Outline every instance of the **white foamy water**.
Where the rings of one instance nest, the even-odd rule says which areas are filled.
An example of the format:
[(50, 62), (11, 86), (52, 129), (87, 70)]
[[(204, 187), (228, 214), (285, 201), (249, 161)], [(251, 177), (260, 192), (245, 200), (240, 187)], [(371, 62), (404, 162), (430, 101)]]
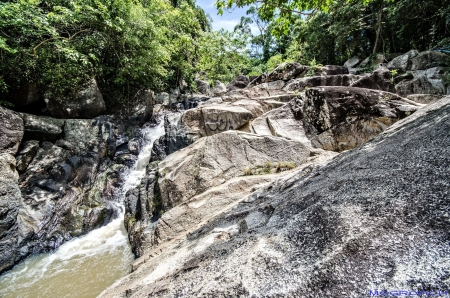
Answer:
[[(78, 297), (82, 298), (95, 297), (115, 281), (129, 272), (131, 263), (134, 259), (123, 224), (123, 207), (117, 203), (117, 208), (121, 211), (119, 217), (105, 226), (95, 230), (82, 237), (76, 238), (62, 245), (54, 253), (36, 255), (28, 258), (13, 269), (0, 276), (0, 298), (19, 297)], [(123, 197), (130, 188), (138, 185), (145, 174), (145, 169), (149, 162), (154, 141), (164, 134), (164, 126), (161, 122), (158, 126), (143, 129), (142, 134), (144, 138), (144, 146), (141, 150), (136, 164), (128, 174), (122, 190)]]

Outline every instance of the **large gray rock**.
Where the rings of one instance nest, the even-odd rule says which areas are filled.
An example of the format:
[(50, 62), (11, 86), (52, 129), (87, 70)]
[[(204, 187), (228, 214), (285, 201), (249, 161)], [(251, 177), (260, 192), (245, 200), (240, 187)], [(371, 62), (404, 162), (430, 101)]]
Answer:
[(283, 107), (270, 111), (252, 121), (251, 126), (251, 131), (259, 135), (274, 135), (301, 142), (317, 148), (339, 152), (355, 148), (370, 139), (376, 136), (397, 121), (409, 115), (422, 105), (390, 93), (367, 89), (348, 87), (324, 87), (308, 89), (304, 94), (300, 94)]
[[(175, 236), (171, 242), (159, 247), (135, 263), (134, 272), (118, 281), (102, 293), (99, 297), (190, 297), (194, 296), (235, 297), (366, 297), (370, 292), (400, 289), (423, 291), (448, 291), (448, 266), (450, 251), (448, 232), (450, 228), (449, 210), (450, 152), (450, 101), (448, 97), (432, 109), (415, 114), (396, 124), (358, 149), (339, 155), (326, 165), (317, 169), (303, 168), (293, 176), (278, 181), (245, 197), (231, 208), (226, 208), (192, 228), (188, 233)], [(191, 205), (191, 209), (209, 201), (205, 200)], [(181, 211), (179, 217), (187, 216)]]
[(258, 135), (273, 135), (300, 142), (308, 146), (311, 146), (311, 142), (307, 136), (302, 119), (302, 112), (300, 111), (303, 107), (303, 99), (300, 97), (292, 100), (284, 106), (268, 112), (252, 121), (251, 126), (251, 131)]
[(395, 88), (393, 83), (391, 71), (385, 68), (380, 68), (369, 74), (364, 75), (355, 82), (354, 82), (349, 86), (354, 87), (372, 89), (385, 91), (390, 92), (395, 92)]
[(234, 90), (246, 88), (250, 81), (248, 77), (243, 75), (240, 75), (237, 77), (231, 82), (226, 86), (227, 90), (228, 91), (232, 91)]
[(231, 103), (226, 102), (218, 104), (202, 106), (196, 109), (188, 110), (183, 116), (183, 123), (187, 130), (192, 133), (196, 133), (199, 137), (208, 136), (229, 130), (237, 130), (248, 124), (250, 120), (259, 116), (269, 109), (267, 106), (254, 100), (242, 100)]
[(24, 124), (24, 138), (30, 140), (53, 141), (61, 137), (63, 133), (64, 120), (60, 119), (57, 119), (45, 116), (39, 116), (28, 114), (21, 114)]
[(303, 108), (297, 113), (302, 113), (302, 118), (308, 135), (314, 147), (340, 152), (346, 150), (352, 149), (378, 135), (388, 127), (397, 121), (411, 114), (418, 109), (421, 105), (403, 98), (391, 93), (368, 89), (351, 87), (322, 87), (320, 88), (312, 88), (306, 91), (303, 103)]
[(344, 63), (344, 67), (351, 68), (355, 68), (361, 61), (362, 60), (358, 57), (353, 57), (351, 58)]
[(395, 58), (388, 63), (387, 66), (390, 69), (398, 69), (407, 70), (411, 68), (411, 59), (415, 57), (419, 54), (417, 50), (412, 50), (408, 52)]
[(22, 118), (16, 113), (10, 110), (0, 106), (0, 153), (8, 153), (14, 155), (17, 153), (18, 149), (23, 137), (24, 131), (24, 127)]
[(355, 75), (349, 74), (343, 74), (339, 75), (334, 75), (320, 76), (308, 77), (292, 80), (287, 83), (283, 88), (283, 90), (288, 91), (303, 91), (308, 88), (314, 87), (325, 86), (349, 86), (358, 80), (360, 77)]
[(443, 67), (450, 66), (450, 62), (449, 60), (450, 56), (440, 52), (434, 51), (424, 51), (426, 52), (421, 52), (417, 55), (411, 59), (411, 63), (410, 70), (422, 70), (437, 67)]
[(159, 164), (159, 177), (161, 177), (158, 182), (161, 193), (162, 204), (166, 208), (173, 207), (210, 188), (221, 184), (234, 177), (241, 176), (247, 168), (262, 166), (268, 162), (275, 164), (279, 162), (292, 162), (296, 164), (302, 164), (309, 155), (310, 149), (304, 144), (281, 138), (270, 136), (261, 136), (235, 131), (229, 131), (208, 137), (202, 138), (190, 146), (172, 154)]
[(242, 99), (234, 102), (210, 101), (205, 103), (194, 109), (187, 110), (183, 113), (172, 113), (164, 116), (165, 126), (165, 135), (155, 142), (152, 155), (153, 160), (161, 160), (176, 151), (186, 147), (200, 138), (213, 135), (222, 132), (230, 130), (241, 130), (248, 131), (248, 125), (251, 119), (255, 118), (275, 107), (273, 104), (262, 101), (246, 99)]
[(196, 79), (198, 80), (195, 80), (196, 85), (197, 89), (197, 91), (201, 93), (202, 94), (209, 96), (212, 95), (210, 86), (209, 82), (202, 80)]
[(444, 95), (450, 93), (450, 88), (444, 85), (443, 79), (445, 72), (445, 68), (441, 67), (428, 68), (430, 69), (416, 71), (412, 72), (413, 76), (413, 80), (406, 80), (402, 81), (395, 86), (396, 92), (400, 95), (405, 97), (411, 94), (427, 94)]
[(227, 89), (225, 85), (221, 82), (217, 80), (216, 79), (214, 86), (214, 88), (212, 90), (212, 94), (217, 97), (217, 96), (221, 96), (227, 92)]
[(15, 232), (17, 228), (17, 218), (21, 197), (21, 193), (18, 184), (18, 180), (19, 176), (15, 168), (16, 162), (13, 156), (7, 153), (1, 153), (0, 156), (0, 273), (13, 267), (17, 261), (16, 259), (16, 255), (18, 244), (18, 240), (15, 236)]
[(72, 98), (63, 98), (47, 96), (45, 99), (47, 106), (47, 115), (57, 118), (92, 118), (105, 112), (106, 108), (104, 100), (95, 80), (96, 79), (92, 79), (87, 87), (79, 92)]

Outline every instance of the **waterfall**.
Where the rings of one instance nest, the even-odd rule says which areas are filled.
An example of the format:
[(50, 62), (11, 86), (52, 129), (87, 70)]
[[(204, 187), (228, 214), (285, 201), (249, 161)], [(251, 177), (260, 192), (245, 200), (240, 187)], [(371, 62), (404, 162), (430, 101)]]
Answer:
[[(81, 237), (72, 239), (59, 247), (55, 252), (31, 256), (11, 270), (0, 276), (0, 298), (15, 297), (95, 297), (119, 278), (129, 273), (131, 264), (134, 259), (123, 224), (124, 207), (120, 204), (115, 204), (120, 213), (119, 217), (108, 224)], [(154, 141), (164, 134), (164, 120), (159, 125), (142, 129), (143, 144), (134, 167), (128, 172), (121, 192), (122, 200), (129, 189), (138, 185), (145, 174), (146, 168), (149, 162)]]

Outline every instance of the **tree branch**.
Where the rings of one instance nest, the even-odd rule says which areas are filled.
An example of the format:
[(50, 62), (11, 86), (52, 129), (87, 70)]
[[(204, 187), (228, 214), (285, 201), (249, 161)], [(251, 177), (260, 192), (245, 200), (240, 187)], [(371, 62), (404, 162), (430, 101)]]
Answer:
[(56, 37), (47, 39), (41, 42), (35, 47), (33, 49), (33, 53), (31, 56), (35, 57), (36, 56), (36, 52), (39, 47), (48, 42), (53, 40), (62, 39), (67, 39), (68, 41), (72, 40), (75, 36), (83, 32), (89, 31), (92, 29), (85, 29), (77, 32), (73, 35), (68, 38), (64, 37)]

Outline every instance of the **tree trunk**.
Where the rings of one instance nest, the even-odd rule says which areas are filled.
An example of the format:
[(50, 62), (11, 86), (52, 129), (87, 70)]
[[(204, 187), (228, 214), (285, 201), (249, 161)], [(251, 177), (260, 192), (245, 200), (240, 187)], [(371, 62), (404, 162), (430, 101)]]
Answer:
[(380, 7), (380, 9), (378, 17), (378, 23), (376, 31), (376, 38), (373, 50), (373, 51), (374, 56), (377, 52), (379, 42), (381, 34), (382, 26), (383, 8), (383, 2), (381, 2)]

